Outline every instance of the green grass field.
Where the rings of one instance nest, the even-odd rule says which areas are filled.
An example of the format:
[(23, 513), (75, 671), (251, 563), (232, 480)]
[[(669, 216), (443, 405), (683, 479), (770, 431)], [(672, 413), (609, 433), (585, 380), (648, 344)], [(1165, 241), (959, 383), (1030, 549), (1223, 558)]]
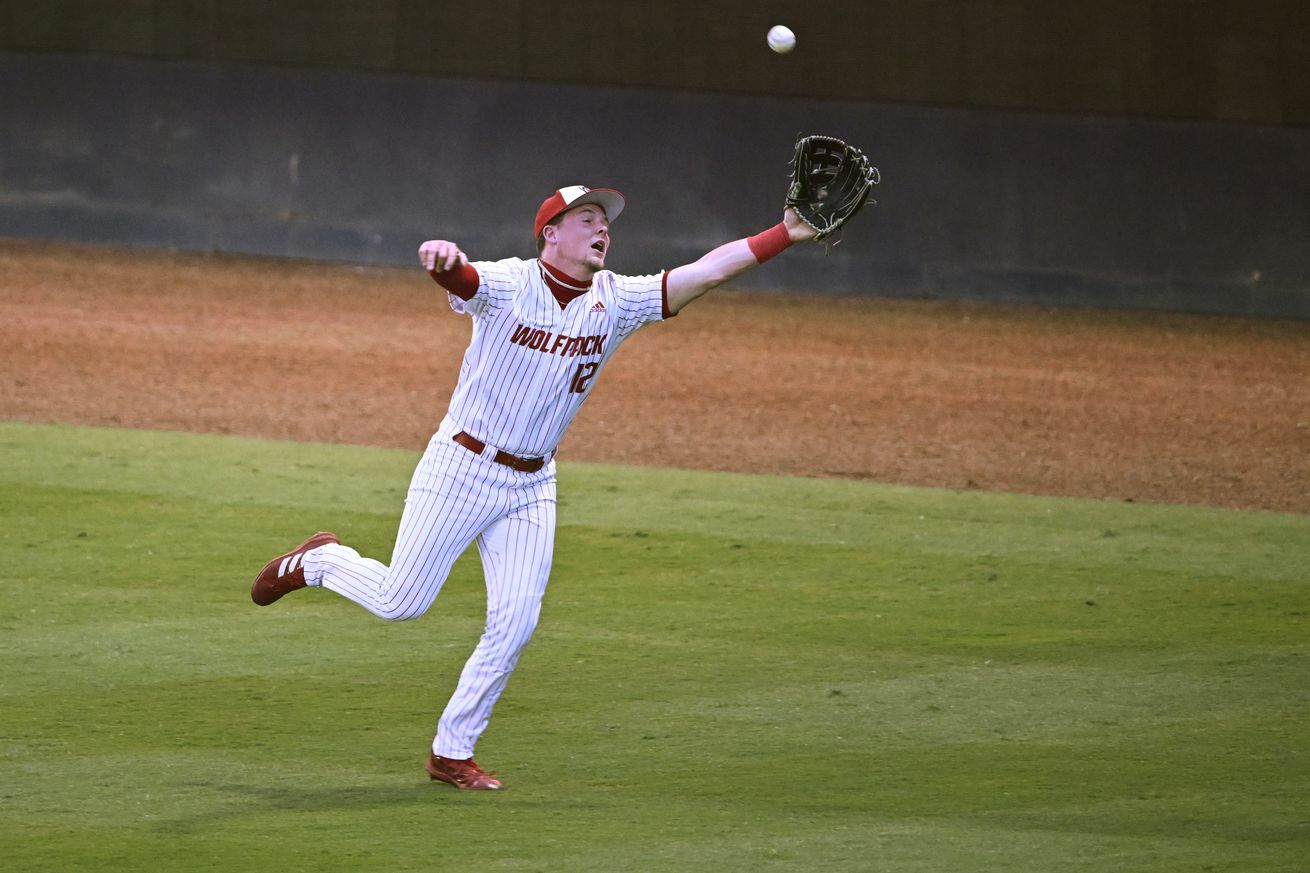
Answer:
[(0, 755), (0, 861), (6, 870), (739, 871), (1304, 871), (1310, 868), (1310, 517), (687, 472), (562, 464), (557, 563), (541, 624), (477, 752), (508, 784), (501, 794), (464, 793), (429, 783), (421, 767), (437, 715), (481, 629), (483, 588), (475, 555), (462, 559), (432, 611), (417, 621), (389, 625), (325, 591), (302, 591), (262, 611), (248, 602), (248, 583), (263, 561), (323, 526), (383, 560), (388, 556), (415, 453), (134, 431), (0, 423)]

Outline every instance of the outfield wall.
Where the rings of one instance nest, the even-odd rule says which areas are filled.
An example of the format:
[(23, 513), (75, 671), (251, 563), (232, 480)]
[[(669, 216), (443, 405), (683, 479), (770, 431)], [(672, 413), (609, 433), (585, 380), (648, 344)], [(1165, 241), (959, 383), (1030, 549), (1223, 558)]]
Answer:
[(1310, 317), (1310, 129), (1030, 113), (655, 89), (514, 82), (85, 55), (0, 53), (0, 235), (150, 245), (382, 263), (414, 264), (414, 248), (426, 237), (456, 238), (475, 258), (531, 254), (530, 220), (537, 203), (556, 186), (578, 182), (619, 187), (631, 206), (616, 226), (613, 269), (648, 272), (690, 260), (714, 244), (762, 229), (777, 218), (796, 132), (827, 132), (865, 146), (884, 172), (878, 203), (826, 258), (817, 247), (789, 254), (747, 277), (741, 285), (807, 290)]
[[(522, 0), (175, 0), (0, 0), (0, 50), (104, 53), (194, 60), (396, 72), (438, 77), (657, 88), (1011, 110), (1310, 126), (1310, 4), (1300, 0), (812, 0), (662, 0), (652, 3), (605, 0), (535, 3)], [(791, 25), (800, 37), (798, 50), (782, 59), (764, 49), (764, 33), (776, 22)]]

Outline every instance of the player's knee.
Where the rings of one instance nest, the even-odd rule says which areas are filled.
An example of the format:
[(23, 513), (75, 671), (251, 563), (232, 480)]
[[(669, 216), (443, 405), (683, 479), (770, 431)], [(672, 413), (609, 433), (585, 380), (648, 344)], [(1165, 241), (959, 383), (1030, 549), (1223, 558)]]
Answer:
[(435, 599), (440, 586), (431, 584), (419, 584), (416, 580), (400, 578), (388, 578), (376, 598), (374, 612), (380, 617), (388, 621), (398, 622), (416, 618), (424, 614)]
[(488, 634), (497, 649), (508, 652), (516, 653), (524, 647), (531, 638), (537, 626), (540, 613), (540, 601), (539, 599), (523, 603), (523, 608), (505, 617), (501, 620), (489, 622)]
[(426, 612), (433, 599), (429, 598), (425, 600), (416, 600), (412, 598), (393, 598), (386, 599), (379, 603), (374, 611), (380, 617), (389, 622), (400, 622), (417, 618)]

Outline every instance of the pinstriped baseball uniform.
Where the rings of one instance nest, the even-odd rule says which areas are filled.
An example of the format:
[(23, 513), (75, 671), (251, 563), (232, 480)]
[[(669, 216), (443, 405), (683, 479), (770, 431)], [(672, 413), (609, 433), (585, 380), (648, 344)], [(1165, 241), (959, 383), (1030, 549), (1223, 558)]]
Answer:
[(596, 375), (622, 341), (644, 324), (663, 315), (663, 274), (626, 278), (604, 270), (594, 275), (590, 291), (563, 308), (547, 287), (541, 261), (507, 260), (474, 264), (487, 290), (467, 302), (451, 294), (452, 307), (474, 317), (474, 333), (450, 407), (450, 415), (474, 434), (511, 453), (532, 458), (553, 452), (585, 399)]
[[(304, 561), (306, 582), (332, 590), (387, 620), (413, 619), (429, 608), (459, 555), (476, 542), (482, 562), (488, 595), (486, 628), (439, 722), (432, 751), (443, 758), (470, 759), (498, 698), (536, 626), (552, 562), (556, 514), (555, 448), (619, 344), (643, 325), (666, 317), (665, 274), (631, 277), (600, 270), (586, 287), (567, 288), (568, 278), (548, 273), (539, 259), (472, 263), (479, 284), (468, 298), (449, 292), (452, 309), (472, 317), (472, 335), (446, 417), (429, 443), (411, 481), (390, 565), (365, 557), (346, 545), (329, 544), (307, 552)], [(538, 469), (523, 472), (495, 459), (503, 455), (546, 460)], [(577, 295), (563, 305), (552, 285)]]

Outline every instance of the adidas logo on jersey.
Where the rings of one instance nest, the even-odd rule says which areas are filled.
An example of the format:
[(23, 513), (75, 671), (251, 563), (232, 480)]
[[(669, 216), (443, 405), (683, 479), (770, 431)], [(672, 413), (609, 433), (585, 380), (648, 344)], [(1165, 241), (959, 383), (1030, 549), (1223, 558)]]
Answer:
[(605, 312), (606, 308), (603, 301), (597, 301), (591, 308), (590, 312)]

